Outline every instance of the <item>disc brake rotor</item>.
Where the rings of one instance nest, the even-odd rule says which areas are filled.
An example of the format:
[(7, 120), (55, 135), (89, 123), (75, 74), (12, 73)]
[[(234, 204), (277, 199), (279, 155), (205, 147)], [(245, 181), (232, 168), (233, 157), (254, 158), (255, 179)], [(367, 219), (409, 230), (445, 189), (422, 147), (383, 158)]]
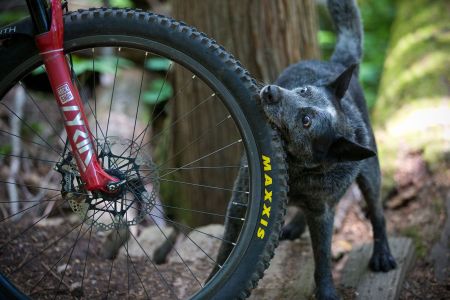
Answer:
[(157, 168), (150, 157), (139, 151), (140, 146), (130, 140), (113, 137), (107, 137), (106, 139), (97, 141), (99, 161), (107, 173), (119, 179), (119, 182), (112, 185), (114, 192), (109, 193), (98, 191), (90, 192), (85, 189), (73, 158), (70, 152), (64, 153), (63, 158), (56, 166), (56, 170), (62, 174), (62, 196), (68, 202), (73, 211), (83, 219), (85, 223), (95, 226), (100, 230), (117, 229), (138, 224), (149, 214), (155, 205), (159, 192), (159, 185)]

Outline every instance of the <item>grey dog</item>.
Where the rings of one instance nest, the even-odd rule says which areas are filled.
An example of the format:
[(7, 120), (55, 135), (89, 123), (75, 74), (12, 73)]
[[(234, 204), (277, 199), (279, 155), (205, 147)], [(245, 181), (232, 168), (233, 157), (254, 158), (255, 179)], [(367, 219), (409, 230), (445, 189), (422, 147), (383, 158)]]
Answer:
[(310, 231), (314, 255), (315, 265), (316, 299), (339, 299), (332, 280), (331, 267), (331, 243), (333, 230), (334, 208), (352, 182), (356, 181), (366, 201), (374, 236), (374, 246), (369, 265), (373, 271), (388, 271), (396, 267), (396, 263), (390, 251), (386, 234), (384, 217), (380, 197), (380, 169), (376, 151), (376, 144), (370, 123), (362, 88), (357, 81), (358, 67), (362, 57), (363, 34), (359, 11), (354, 0), (328, 0), (327, 4), (338, 33), (337, 44), (329, 62), (317, 61), (302, 61), (285, 69), (274, 83), (261, 89), (260, 95), (263, 109), (269, 121), (278, 128), (285, 142), (289, 169), (290, 203), (299, 206), (303, 212), (296, 216), (293, 221), (283, 228), (282, 239), (294, 239), (300, 236), (305, 226), (305, 219)]

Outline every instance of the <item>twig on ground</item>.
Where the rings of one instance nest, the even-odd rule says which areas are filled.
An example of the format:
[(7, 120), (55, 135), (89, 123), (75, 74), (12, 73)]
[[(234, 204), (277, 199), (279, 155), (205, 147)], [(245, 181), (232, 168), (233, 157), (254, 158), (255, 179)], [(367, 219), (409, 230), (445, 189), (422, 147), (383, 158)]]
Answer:
[[(26, 183), (25, 182), (20, 182), (22, 183), (23, 191), (25, 195), (28, 202), (27, 203), (24, 209), (25, 210), (30, 207), (41, 201), (46, 195), (47, 197), (48, 191), (45, 189), (40, 189), (36, 195), (31, 194), (29, 191), (26, 187)], [(56, 189), (60, 188), (55, 184), (51, 184), (52, 180), (55, 176), (56, 173), (52, 170), (50, 170), (39, 184), (41, 186)], [(51, 211), (56, 201), (49, 201), (43, 214), (47, 214), (48, 215)], [(20, 179), (23, 181), (22, 178)]]
[(60, 282), (69, 290), (71, 290), (71, 288), (67, 283), (63, 281), (61, 277), (52, 270), (48, 265), (41, 261), (41, 265), (54, 277)]

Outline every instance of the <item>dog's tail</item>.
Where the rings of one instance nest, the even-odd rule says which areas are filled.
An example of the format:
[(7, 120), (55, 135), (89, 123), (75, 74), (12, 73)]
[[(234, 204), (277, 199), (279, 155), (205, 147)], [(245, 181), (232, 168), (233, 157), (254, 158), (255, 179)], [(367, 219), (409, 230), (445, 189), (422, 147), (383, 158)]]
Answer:
[(362, 56), (363, 31), (362, 28), (360, 14), (355, 0), (327, 0), (328, 10), (329, 10), (337, 31), (337, 43), (330, 61), (342, 64), (347, 67), (353, 64), (359, 64), (361, 60)]

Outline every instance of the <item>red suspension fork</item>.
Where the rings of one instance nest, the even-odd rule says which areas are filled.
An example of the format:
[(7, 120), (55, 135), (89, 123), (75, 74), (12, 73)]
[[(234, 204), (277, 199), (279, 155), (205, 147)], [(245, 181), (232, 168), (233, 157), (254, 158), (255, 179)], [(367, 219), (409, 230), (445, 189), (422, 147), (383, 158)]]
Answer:
[(94, 145), (95, 145), (83, 107), (83, 105), (77, 87), (72, 83), (72, 79), (68, 64), (63, 51), (63, 22), (61, 0), (51, 0), (51, 25), (49, 31), (38, 35), (35, 38), (36, 43), (44, 62), (51, 86), (57, 103), (60, 108), (65, 120), (64, 126), (70, 143), (71, 149), (76, 161), (82, 180), (85, 184), (86, 190), (101, 190), (110, 192), (107, 187), (108, 183), (119, 182), (117, 178), (111, 176), (105, 172), (99, 164)]

